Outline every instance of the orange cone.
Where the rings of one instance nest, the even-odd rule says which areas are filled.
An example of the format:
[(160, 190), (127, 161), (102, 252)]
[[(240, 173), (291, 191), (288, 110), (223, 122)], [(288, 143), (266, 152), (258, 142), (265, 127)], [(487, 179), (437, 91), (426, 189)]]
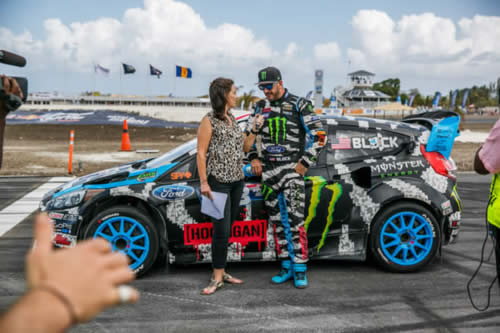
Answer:
[(124, 119), (123, 127), (122, 140), (121, 147), (121, 151), (131, 151), (130, 137), (129, 137), (127, 121), (128, 120)]

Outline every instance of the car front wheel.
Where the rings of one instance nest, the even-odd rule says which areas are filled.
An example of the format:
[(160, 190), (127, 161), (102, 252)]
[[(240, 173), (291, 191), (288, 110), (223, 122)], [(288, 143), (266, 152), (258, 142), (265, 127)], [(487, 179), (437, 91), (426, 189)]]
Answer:
[(370, 236), (371, 250), (378, 263), (384, 268), (394, 272), (411, 272), (419, 270), (430, 262), (435, 255), (440, 241), (440, 237), (439, 226), (434, 216), (424, 207), (411, 202), (405, 202), (392, 205), (388, 207), (375, 219)]
[(147, 216), (132, 207), (124, 206), (116, 206), (106, 210), (94, 217), (88, 225), (83, 238), (95, 238), (100, 237), (110, 242), (113, 251), (119, 251), (127, 255), (130, 260), (130, 268), (139, 276), (145, 274), (151, 267), (157, 258), (159, 245), (158, 236), (154, 225)]

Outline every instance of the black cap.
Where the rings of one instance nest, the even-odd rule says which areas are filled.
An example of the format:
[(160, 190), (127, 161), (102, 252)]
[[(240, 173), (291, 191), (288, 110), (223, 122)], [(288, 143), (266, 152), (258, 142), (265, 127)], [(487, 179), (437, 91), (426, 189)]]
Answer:
[(278, 81), (282, 80), (281, 74), (279, 70), (275, 67), (270, 66), (272, 67), (267, 67), (263, 69), (258, 72), (258, 83), (256, 84), (261, 84), (274, 83)]

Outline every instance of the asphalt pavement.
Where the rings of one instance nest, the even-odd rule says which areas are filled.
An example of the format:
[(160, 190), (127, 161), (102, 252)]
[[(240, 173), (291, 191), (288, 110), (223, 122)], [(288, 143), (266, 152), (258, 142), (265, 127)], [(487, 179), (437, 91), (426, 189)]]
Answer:
[[(484, 312), (474, 311), (467, 294), (466, 285), (479, 264), (485, 232), (485, 211), (491, 177), (465, 173), (459, 174), (458, 189), (464, 208), (460, 234), (457, 243), (443, 248), (442, 256), (418, 273), (398, 274), (385, 272), (370, 262), (330, 261), (310, 262), (308, 276), (310, 287), (304, 290), (297, 290), (289, 283), (277, 286), (270, 283), (270, 277), (278, 271), (277, 263), (247, 263), (229, 264), (228, 272), (246, 281), (242, 286), (227, 285), (213, 296), (200, 296), (200, 290), (207, 285), (210, 274), (210, 265), (174, 266), (154, 269), (151, 273), (133, 283), (142, 293), (138, 304), (118, 307), (108, 310), (89, 323), (79, 325), (70, 332), (260, 332), (264, 331), (293, 332), (500, 332), (500, 293), (497, 285), (492, 289), (490, 309)], [(24, 256), (30, 245), (32, 229), (30, 216), (0, 238), (0, 312), (24, 293), (23, 265)], [(47, 179), (23, 178), (19, 180), (2, 178), (0, 182), (0, 210), (34, 188), (44, 183)], [(485, 261), (472, 286), (473, 298), (480, 307), (487, 303), (487, 288), (495, 273), (495, 260), (490, 241), (485, 250)]]

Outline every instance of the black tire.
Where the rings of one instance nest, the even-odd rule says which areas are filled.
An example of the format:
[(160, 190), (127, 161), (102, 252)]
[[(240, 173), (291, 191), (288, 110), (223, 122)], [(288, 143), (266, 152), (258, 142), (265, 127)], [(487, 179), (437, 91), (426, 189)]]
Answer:
[[(434, 258), (440, 243), (441, 237), (439, 225), (434, 215), (426, 208), (418, 204), (411, 202), (404, 202), (391, 205), (385, 208), (381, 213), (377, 215), (372, 225), (370, 236), (370, 250), (377, 263), (385, 269), (393, 272), (404, 273), (413, 272), (421, 269), (425, 266)], [(412, 225), (410, 220), (415, 217)]]
[[(150, 218), (135, 208), (126, 206), (116, 206), (105, 210), (94, 217), (87, 226), (83, 235), (85, 239), (96, 237), (101, 237), (107, 239), (112, 245), (114, 251), (121, 247), (125, 251), (131, 260), (131, 269), (133, 269), (137, 277), (141, 276), (148, 272), (158, 257), (159, 247), (159, 237), (156, 229)], [(124, 229), (120, 231), (120, 224), (123, 220)], [(113, 236), (110, 226), (118, 233)], [(95, 234), (99, 231), (98, 235)]]

